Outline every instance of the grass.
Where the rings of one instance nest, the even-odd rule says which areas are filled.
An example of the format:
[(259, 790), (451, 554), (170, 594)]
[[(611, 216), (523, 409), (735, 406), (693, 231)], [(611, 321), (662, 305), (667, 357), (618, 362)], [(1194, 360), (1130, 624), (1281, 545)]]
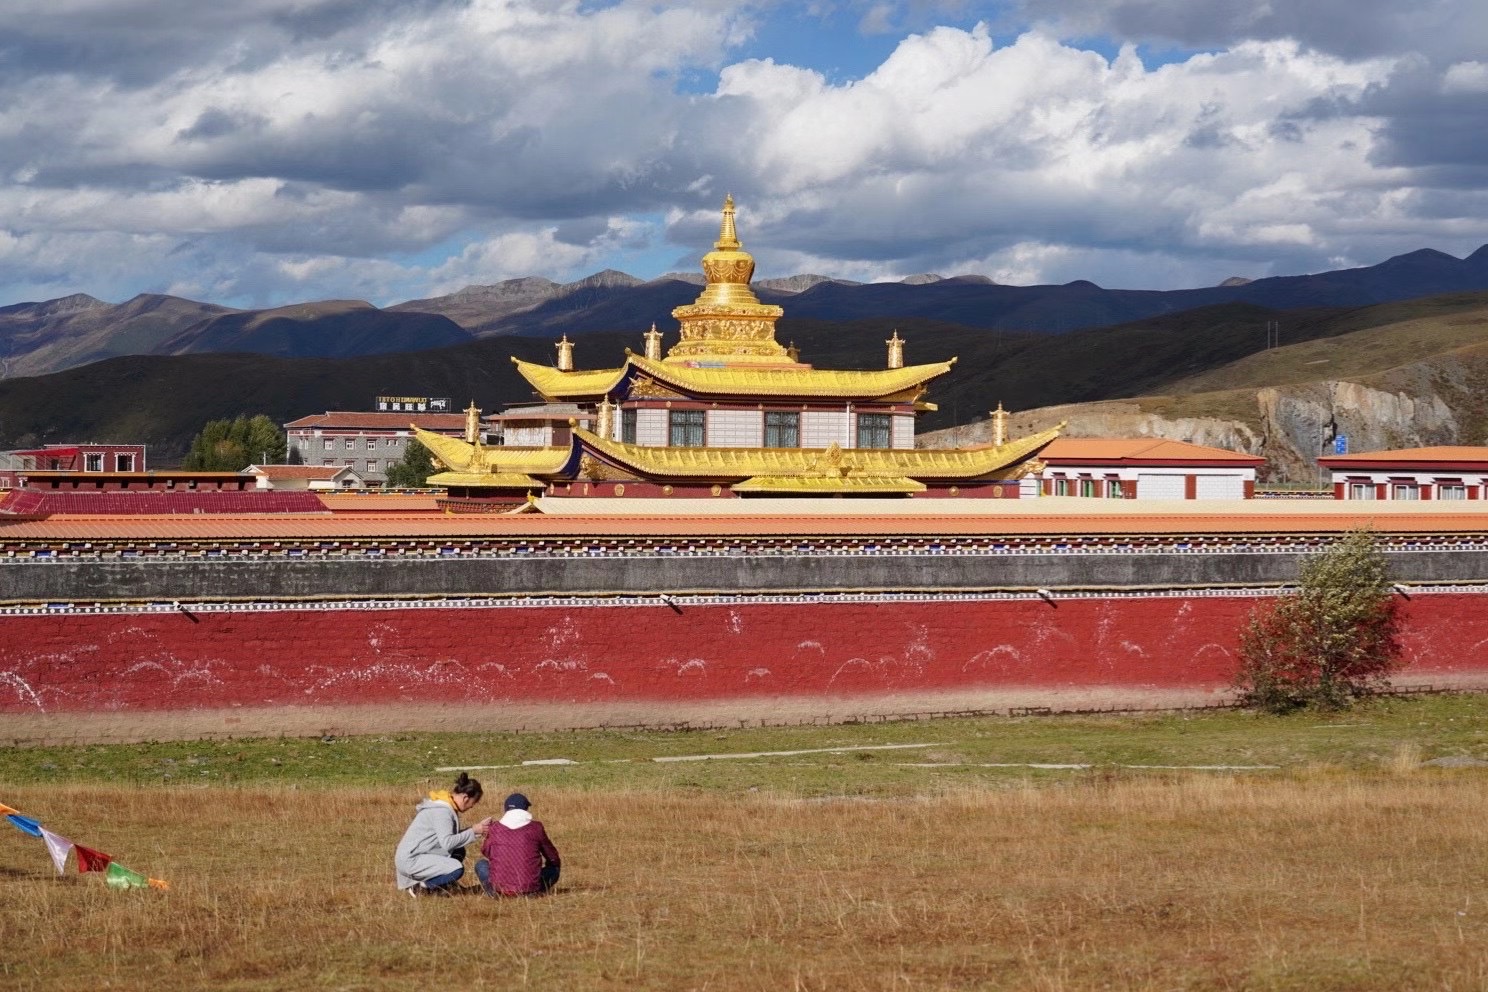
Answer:
[[(435, 982), (467, 988), (841, 989), (1474, 989), (1488, 986), (1485, 770), (1421, 767), (1421, 760), (1450, 754), (1488, 758), (1488, 698), (1466, 696), (1382, 701), (1343, 716), (1278, 718), (1222, 713), (1142, 719), (1029, 718), (693, 733), (447, 735), (0, 750), (0, 799), (174, 887), (170, 892), (112, 892), (95, 875), (55, 877), (41, 842), (8, 829), (0, 836), (0, 977), (10, 989), (401, 989)], [(565, 856), (559, 894), (543, 900), (412, 900), (391, 891), (390, 852), (424, 784), (448, 780), (436, 764), (502, 763), (563, 756), (582, 764), (484, 770), (489, 805), (509, 788), (527, 791)], [(896, 743), (937, 742), (937, 748), (655, 764), (650, 756)], [(1135, 764), (1282, 764), (1257, 773), (1129, 770)], [(1093, 769), (1060, 772), (972, 767), (990, 761), (1093, 762)]]

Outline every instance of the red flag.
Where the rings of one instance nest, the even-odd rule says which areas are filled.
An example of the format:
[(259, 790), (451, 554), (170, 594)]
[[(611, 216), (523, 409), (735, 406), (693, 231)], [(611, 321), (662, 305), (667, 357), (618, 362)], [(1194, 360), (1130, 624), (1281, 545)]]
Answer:
[(91, 849), (79, 844), (73, 844), (77, 857), (78, 872), (83, 873), (94, 871), (106, 871), (113, 858), (108, 854)]

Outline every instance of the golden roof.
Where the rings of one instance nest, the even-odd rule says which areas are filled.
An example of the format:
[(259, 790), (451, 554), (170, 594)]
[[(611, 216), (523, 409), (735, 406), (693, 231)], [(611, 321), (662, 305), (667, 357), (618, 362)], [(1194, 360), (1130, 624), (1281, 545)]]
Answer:
[[(472, 444), (457, 438), (426, 431), (413, 427), (414, 436), (431, 452), (437, 467), (446, 468), (446, 472), (431, 478), (440, 480), (437, 484), (472, 485), (525, 485), (525, 482), (503, 483), (470, 480), (486, 480), (496, 476), (516, 476), (553, 475), (559, 473), (569, 461), (571, 446), (549, 447), (518, 447)], [(462, 481), (446, 481), (454, 476), (460, 476)]]
[(552, 367), (512, 359), (520, 374), (543, 396), (553, 400), (605, 396), (619, 386), (629, 368), (688, 395), (716, 396), (823, 397), (849, 399), (874, 399), (913, 389), (949, 372), (956, 360), (884, 370), (820, 370), (805, 366), (775, 368), (754, 366), (734, 367), (701, 367), (654, 361), (631, 353), (625, 365), (617, 369), (581, 372), (565, 372)]
[(545, 488), (545, 483), (529, 475), (511, 472), (500, 472), (488, 474), (445, 472), (427, 477), (427, 481), (430, 485), (447, 487), (456, 486), (491, 488), (522, 488), (541, 489)]
[(1016, 478), (1022, 475), (1026, 463), (1060, 433), (1061, 426), (999, 446), (955, 449), (841, 449), (834, 445), (826, 449), (641, 446), (602, 438), (582, 429), (574, 429), (575, 440), (610, 461), (648, 477), (728, 480), (761, 477), (814, 477), (832, 474), (876, 479), (956, 480)]
[(757, 476), (731, 486), (731, 490), (737, 493), (762, 493), (823, 495), (838, 494), (911, 494), (925, 491), (927, 487), (922, 483), (904, 477), (888, 478), (849, 476), (843, 477)]

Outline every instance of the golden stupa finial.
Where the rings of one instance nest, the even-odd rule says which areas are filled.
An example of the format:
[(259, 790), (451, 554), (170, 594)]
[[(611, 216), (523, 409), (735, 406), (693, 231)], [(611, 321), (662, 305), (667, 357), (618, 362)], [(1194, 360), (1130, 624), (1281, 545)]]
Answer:
[(898, 335), (896, 327), (893, 332), (891, 338), (885, 342), (888, 347), (887, 356), (887, 369), (893, 369), (904, 368), (904, 340)]
[(737, 237), (735, 221), (735, 204), (732, 195), (728, 192), (725, 199), (723, 208), (720, 235), (715, 245), (717, 250), (736, 251), (742, 247)]
[(565, 333), (556, 345), (557, 355), (556, 368), (562, 371), (573, 371), (574, 367), (573, 358), (573, 343), (568, 340)]
[(472, 399), (469, 407), (464, 411), (466, 416), (465, 427), (465, 440), (467, 444), (480, 445), (480, 410)]
[(992, 427), (991, 442), (994, 447), (999, 447), (1007, 443), (1008, 439), (1007, 423), (1009, 418), (1009, 413), (1005, 411), (1000, 401), (996, 409), (992, 411), (990, 415)]
[(643, 335), (644, 345), (644, 357), (649, 360), (658, 361), (662, 359), (661, 345), (662, 335), (657, 329), (655, 322), (652, 322), (650, 330)]
[(753, 257), (743, 249), (736, 232), (734, 198), (728, 193), (724, 202), (719, 238), (712, 249), (702, 257), (702, 266), (706, 284), (694, 304), (673, 309), (672, 314), (680, 323), (679, 340), (667, 353), (666, 361), (681, 362), (705, 360), (710, 362), (780, 364), (789, 361), (785, 351), (774, 338), (774, 322), (784, 313), (779, 306), (761, 303), (749, 287), (755, 264)]

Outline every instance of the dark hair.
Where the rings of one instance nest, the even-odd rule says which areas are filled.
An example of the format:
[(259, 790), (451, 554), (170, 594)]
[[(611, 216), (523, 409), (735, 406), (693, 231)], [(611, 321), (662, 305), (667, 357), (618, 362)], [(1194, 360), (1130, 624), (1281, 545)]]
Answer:
[(457, 778), (451, 792), (458, 795), (466, 795), (474, 802), (480, 801), (483, 794), (482, 787), (479, 781), (469, 777), (467, 773), (462, 771)]

